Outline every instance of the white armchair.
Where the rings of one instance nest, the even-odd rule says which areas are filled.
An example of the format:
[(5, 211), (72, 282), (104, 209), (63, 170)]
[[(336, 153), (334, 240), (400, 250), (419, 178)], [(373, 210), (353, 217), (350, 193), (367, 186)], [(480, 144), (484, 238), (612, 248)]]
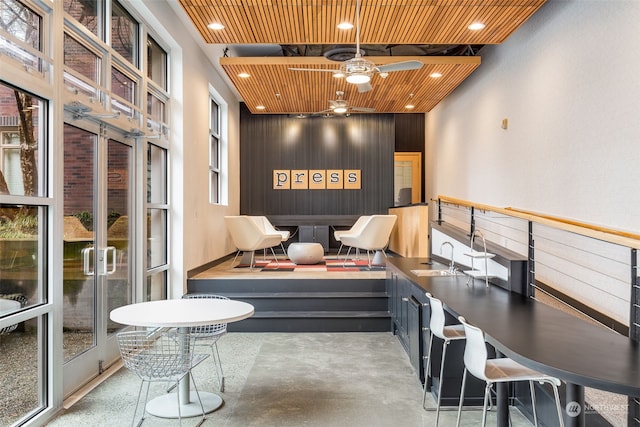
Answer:
[(283, 244), (285, 242), (290, 238), (290, 232), (286, 230), (279, 230), (275, 228), (266, 216), (251, 216), (252, 220), (260, 227), (262, 228), (265, 233), (269, 234), (273, 234), (277, 233), (281, 235), (281, 240), (280, 245), (282, 249), (284, 254), (286, 255), (286, 251)]
[(380, 251), (386, 258), (386, 254), (384, 251), (388, 244), (390, 236), (397, 219), (396, 215), (372, 215), (369, 218), (358, 232), (340, 235), (341, 243), (349, 247), (344, 263), (352, 248), (362, 249), (367, 251), (368, 265), (370, 269), (372, 265), (370, 251)]
[(274, 246), (278, 246), (282, 241), (282, 235), (279, 233), (266, 233), (263, 228), (257, 225), (255, 221), (250, 216), (226, 216), (225, 221), (232, 239), (238, 250), (233, 260), (232, 267), (237, 257), (240, 252), (251, 252), (250, 268), (253, 269), (255, 262), (255, 258), (254, 251), (262, 249), (271, 249), (274, 257), (277, 263), (277, 257), (273, 249)]
[(341, 239), (343, 235), (350, 234), (355, 234), (359, 233), (370, 217), (371, 216), (360, 216), (352, 226), (349, 230), (334, 230), (334, 238), (341, 243), (337, 255), (338, 259), (344, 244)]

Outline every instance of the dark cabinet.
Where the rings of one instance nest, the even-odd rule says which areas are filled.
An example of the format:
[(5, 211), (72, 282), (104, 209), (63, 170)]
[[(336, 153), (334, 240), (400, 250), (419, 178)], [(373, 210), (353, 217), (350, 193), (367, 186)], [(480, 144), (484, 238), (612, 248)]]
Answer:
[(418, 377), (422, 380), (423, 376), (422, 372), (423, 368), (421, 363), (423, 354), (422, 319), (422, 307), (424, 298), (421, 297), (411, 282), (402, 276), (392, 272), (388, 278), (388, 293), (390, 296), (389, 302), (392, 321), (392, 331), (399, 339), (409, 357), (411, 363)]
[[(387, 292), (389, 296), (389, 310), (391, 315), (392, 331), (398, 338), (406, 352), (417, 377), (422, 384), (426, 383), (429, 390), (436, 394), (440, 378), (440, 367), (443, 343), (441, 339), (435, 338), (431, 358), (428, 362), (430, 366), (430, 377), (425, 379), (426, 357), (428, 353), (430, 308), (424, 290), (401, 272), (388, 265), (387, 282)], [(458, 406), (463, 369), (464, 365), (463, 358), (465, 344), (464, 341), (450, 342), (446, 357), (441, 401), (443, 406)], [(484, 383), (469, 375), (465, 395), (465, 405), (481, 405), (484, 392)], [(458, 322), (450, 313), (446, 313), (446, 324), (454, 324)]]
[(299, 242), (307, 242), (318, 243), (322, 245), (325, 252), (329, 250), (329, 225), (299, 225)]

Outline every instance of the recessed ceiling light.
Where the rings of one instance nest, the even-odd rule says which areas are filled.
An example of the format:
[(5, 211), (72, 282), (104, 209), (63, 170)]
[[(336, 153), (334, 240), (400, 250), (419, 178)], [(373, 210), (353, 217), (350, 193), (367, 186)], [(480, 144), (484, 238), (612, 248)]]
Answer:
[(250, 74), (245, 72), (242, 72), (238, 74), (238, 77), (245, 78), (249, 78), (250, 76)]
[(438, 78), (442, 77), (442, 74), (438, 72), (434, 72), (430, 74), (430, 77), (434, 78)]
[(412, 104), (408, 104), (404, 107), (407, 109), (413, 109), (416, 107)]
[(266, 107), (263, 105), (257, 105), (255, 108), (258, 110), (264, 110)]
[(484, 24), (480, 22), (475, 22), (471, 24), (468, 27), (469, 30), (476, 31), (481, 30), (485, 28), (485, 24)]
[(379, 72), (378, 74), (381, 78), (385, 79), (384, 78), (388, 77), (389, 73), (387, 72)]
[(353, 24), (349, 22), (345, 21), (338, 24), (337, 27), (338, 28), (342, 30), (349, 30), (353, 28)]
[(345, 77), (344, 73), (340, 71), (337, 71), (333, 73), (333, 77), (336, 78), (341, 78)]
[(208, 25), (207, 27), (213, 30), (222, 30), (226, 27), (223, 24), (216, 22)]

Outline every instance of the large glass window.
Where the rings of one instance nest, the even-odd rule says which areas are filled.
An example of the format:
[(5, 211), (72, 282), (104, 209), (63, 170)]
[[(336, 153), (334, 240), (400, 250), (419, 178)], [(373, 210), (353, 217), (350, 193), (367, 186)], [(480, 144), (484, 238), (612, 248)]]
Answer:
[(210, 152), (209, 168), (210, 182), (210, 202), (217, 204), (221, 203), (221, 197), (222, 173), (221, 166), (222, 150), (220, 121), (221, 107), (212, 96), (210, 102), (210, 128), (209, 132)]
[[(46, 226), (48, 209), (46, 195), (46, 171), (40, 156), (46, 152), (45, 124), (43, 118), (47, 116), (47, 104), (43, 99), (0, 82), (0, 356), (0, 382), (5, 390), (0, 405), (0, 425), (12, 425), (43, 408), (47, 400), (44, 386), (46, 375), (43, 353), (47, 335), (43, 317), (33, 317), (25, 320), (22, 312), (48, 301), (46, 249), (49, 237)], [(13, 200), (21, 200), (20, 204), (5, 201), (6, 195), (11, 195)], [(19, 322), (16, 315), (21, 315)]]
[(167, 204), (167, 150), (154, 144), (149, 144), (147, 154), (147, 172), (148, 176), (147, 191), (147, 201), (151, 204)]
[[(170, 108), (168, 56), (159, 37), (149, 38), (145, 23), (136, 21), (123, 5), (133, 11), (137, 2), (112, 0), (0, 0), (0, 67), (4, 81), (0, 81), (0, 383), (4, 392), (0, 398), (0, 425), (22, 425), (32, 420), (39, 425), (68, 393), (85, 383), (117, 357), (117, 345), (108, 337), (114, 330), (108, 319), (112, 298), (119, 303), (168, 297), (170, 253), (167, 243), (170, 214), (168, 200), (168, 112)], [(87, 276), (98, 277), (103, 271), (95, 270), (101, 246), (107, 246), (110, 276), (96, 282), (94, 295), (81, 282), (93, 279), (75, 274), (78, 259), (70, 257), (78, 251), (90, 254)], [(135, 292), (122, 292), (120, 283), (145, 273), (144, 282), (136, 284)], [(49, 105), (57, 105), (65, 120), (50, 121)], [(136, 177), (144, 176), (144, 156), (148, 146), (147, 188)], [(78, 130), (90, 133), (95, 140), (92, 149)], [(96, 334), (75, 333), (87, 324)], [(153, 132), (153, 144), (137, 136)], [(50, 296), (63, 303), (55, 310)], [(62, 381), (54, 381), (53, 373), (62, 372)], [(87, 175), (89, 166), (94, 166), (94, 175)], [(127, 198), (120, 195), (127, 184)], [(137, 232), (137, 226), (145, 228), (143, 235)], [(124, 113), (117, 117), (112, 110)], [(84, 303), (88, 310), (78, 309)], [(124, 115), (138, 120), (125, 120)]]
[(149, 300), (161, 299), (166, 297), (166, 272), (168, 268), (168, 260), (167, 233), (168, 229), (167, 170), (167, 150), (154, 144), (148, 144), (147, 155), (147, 238), (147, 259), (148, 279), (145, 297)]
[(148, 37), (147, 42), (147, 76), (164, 90), (167, 91), (167, 54), (153, 38)]
[(83, 26), (98, 37), (102, 38), (102, 7), (103, 3), (95, 0), (91, 1), (83, 0), (64, 0), (64, 10), (79, 22)]
[(114, 111), (119, 111), (127, 117), (135, 117), (136, 115), (134, 106), (136, 105), (137, 84), (135, 80), (123, 72), (112, 66), (111, 79), (111, 89), (113, 97), (111, 103)]
[(82, 44), (77, 40), (65, 33), (64, 38), (64, 64), (67, 69), (64, 74), (65, 82), (70, 88), (75, 89), (84, 94), (91, 97), (98, 97), (98, 91), (97, 87), (101, 85), (101, 77), (100, 73), (101, 63), (101, 58), (90, 49)]
[(0, 426), (21, 425), (21, 420), (28, 418), (28, 414), (33, 414), (46, 405), (46, 396), (40, 391), (44, 389), (43, 381), (45, 369), (45, 350), (42, 337), (46, 335), (46, 316), (38, 317), (6, 327), (0, 327), (0, 381), (3, 390), (0, 399)]
[(45, 105), (43, 101), (25, 92), (0, 84), (0, 194), (8, 194), (22, 196), (42, 196), (45, 190), (40, 181), (40, 174), (42, 167), (39, 153), (43, 144), (44, 120), (46, 114), (42, 111)]
[(164, 130), (164, 126), (166, 122), (166, 115), (165, 102), (160, 99), (156, 96), (150, 92), (147, 95), (147, 127), (156, 133), (161, 134)]
[(38, 52), (41, 51), (42, 39), (41, 29), (42, 27), (42, 17), (33, 10), (16, 0), (2, 0), (0, 3), (0, 29), (11, 37), (4, 37), (0, 31), (0, 52), (8, 57), (13, 59), (28, 67), (41, 71), (42, 67), (39, 58)]
[(111, 47), (125, 59), (135, 66), (138, 66), (139, 36), (139, 25), (127, 11), (118, 3), (114, 1), (112, 5), (111, 34)]

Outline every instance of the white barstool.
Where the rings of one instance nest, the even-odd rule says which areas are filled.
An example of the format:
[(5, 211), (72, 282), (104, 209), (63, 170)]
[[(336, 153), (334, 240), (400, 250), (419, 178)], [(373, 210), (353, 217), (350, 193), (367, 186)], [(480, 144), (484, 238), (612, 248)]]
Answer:
[(526, 367), (508, 358), (488, 359), (487, 351), (484, 334), (482, 330), (467, 323), (461, 315), (458, 320), (463, 324), (466, 337), (466, 344), (464, 354), (464, 369), (459, 407), (456, 426), (459, 427), (467, 372), (486, 382), (483, 409), (482, 426), (486, 426), (486, 418), (487, 402), (491, 385), (495, 383), (518, 381), (529, 381), (533, 408), (534, 424), (538, 427), (534, 386), (534, 381), (551, 384), (554, 392), (560, 426), (564, 427), (559, 397), (558, 388), (561, 382), (558, 378), (549, 376)]
[(436, 418), (435, 425), (438, 425), (441, 400), (442, 387), (446, 352), (448, 346), (451, 341), (461, 340), (465, 340), (465, 334), (463, 326), (459, 324), (455, 325), (446, 326), (444, 309), (441, 301), (427, 292), (426, 295), (429, 300), (431, 314), (429, 324), (430, 334), (429, 345), (426, 363), (425, 374), (425, 384), (423, 394), (423, 408), (426, 410), (434, 410), (431, 408), (426, 408), (425, 405), (427, 390), (427, 383), (430, 372), (431, 358), (433, 343), (433, 337), (436, 336), (444, 341), (442, 353), (436, 411)]

